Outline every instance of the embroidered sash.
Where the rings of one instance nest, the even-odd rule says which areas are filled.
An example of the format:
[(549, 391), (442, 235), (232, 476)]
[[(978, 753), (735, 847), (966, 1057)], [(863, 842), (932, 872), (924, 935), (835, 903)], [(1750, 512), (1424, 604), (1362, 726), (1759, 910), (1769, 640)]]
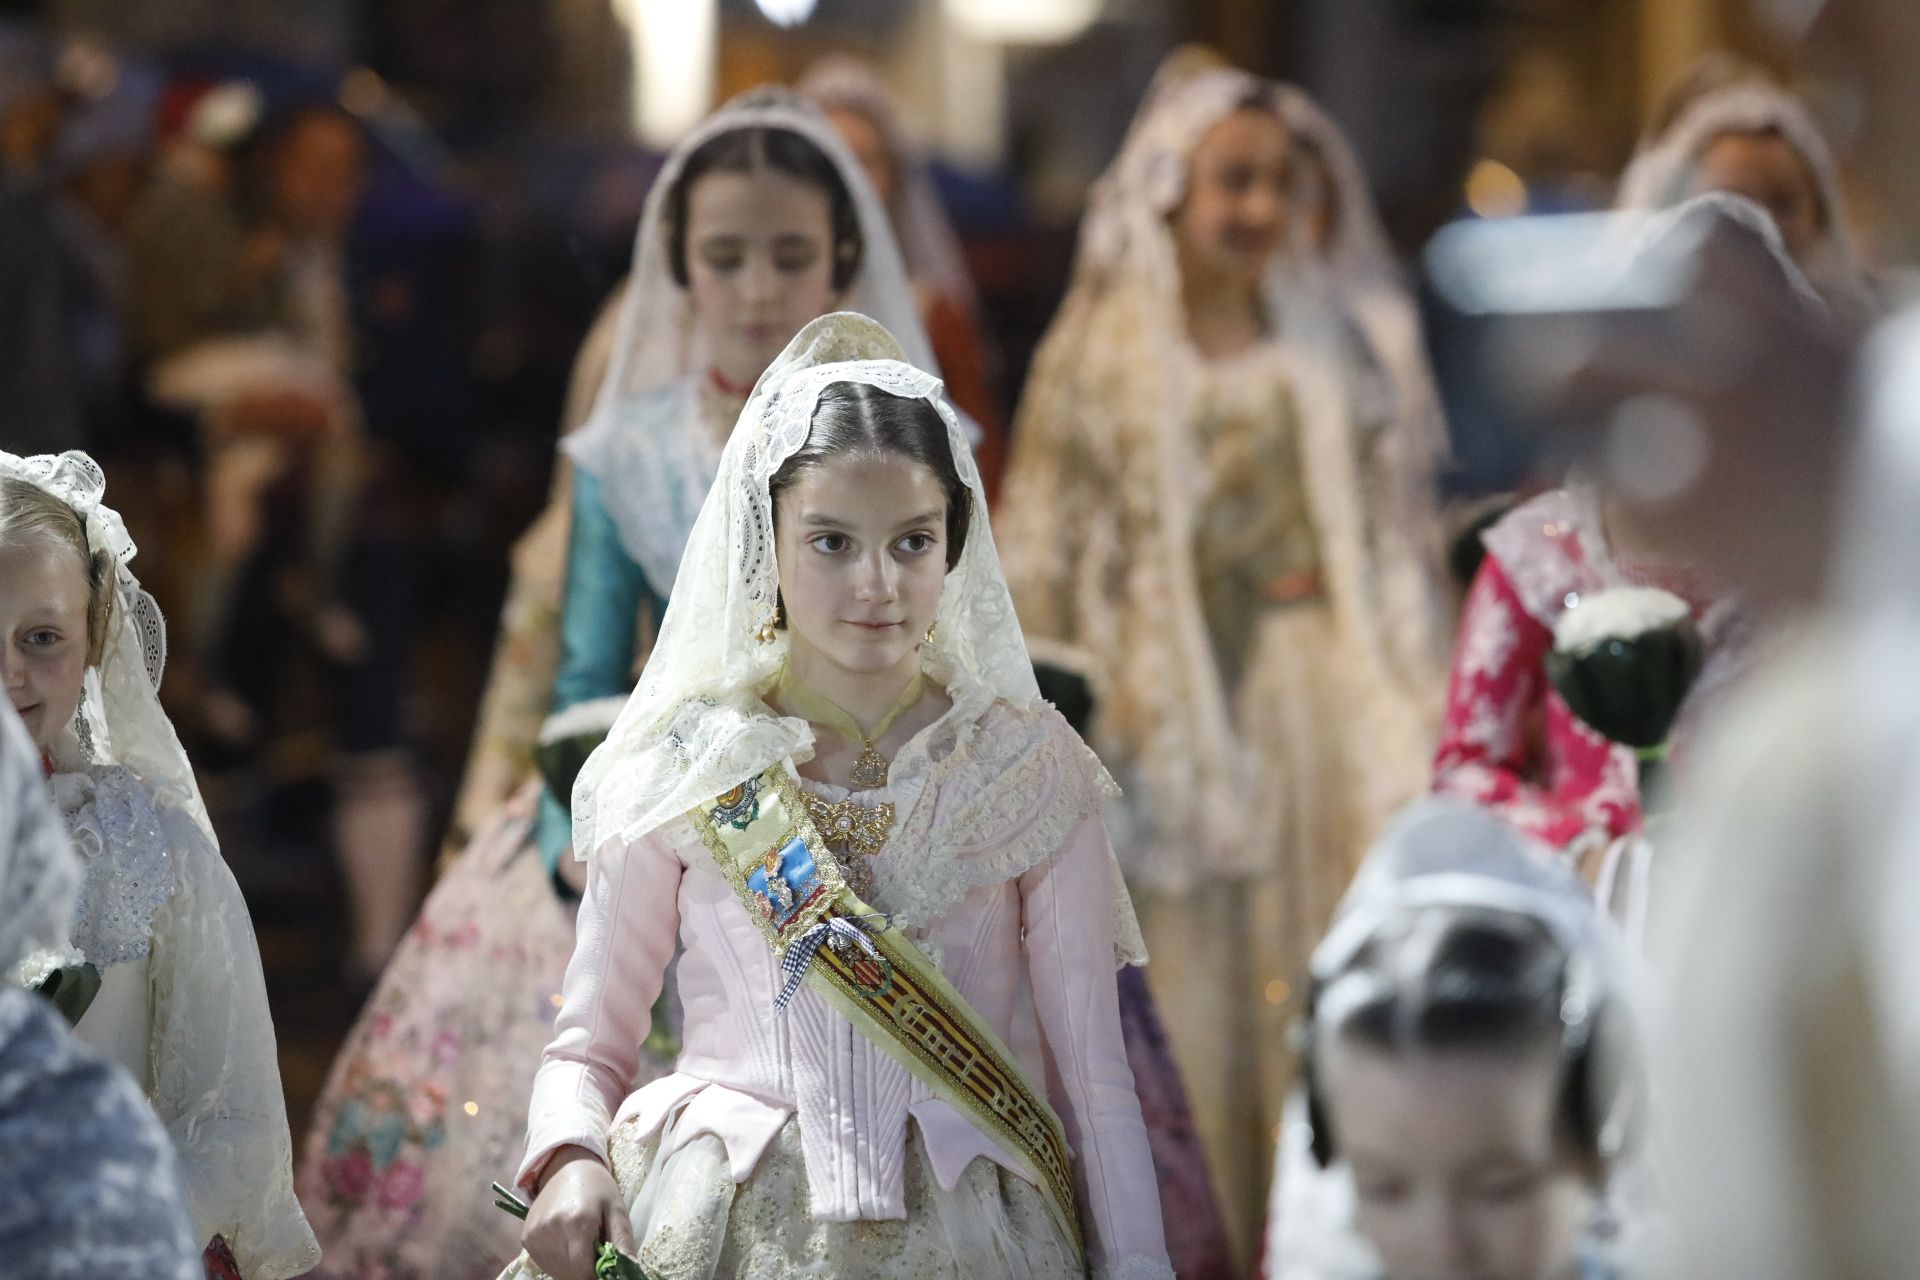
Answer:
[(1013, 1054), (909, 938), (857, 897), (832, 851), (815, 827), (801, 793), (781, 762), (692, 813), (696, 827), (780, 960), (786, 982), (775, 1003), (781, 1009), (803, 981), (937, 1095), (997, 1141), (1024, 1174), (1044, 1191), (1057, 1224), (1078, 1253), (1084, 1248), (1069, 1152), (1062, 1123), (1041, 1092), (1026, 1079)]

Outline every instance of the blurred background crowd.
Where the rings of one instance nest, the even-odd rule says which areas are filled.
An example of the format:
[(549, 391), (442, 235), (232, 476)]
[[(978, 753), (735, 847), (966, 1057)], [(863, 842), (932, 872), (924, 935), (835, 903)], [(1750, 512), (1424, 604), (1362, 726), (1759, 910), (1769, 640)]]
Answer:
[[(1438, 493), (1462, 599), (1479, 560), (1473, 531), (1552, 478), (1492, 396), (1475, 355), (1480, 334), (1425, 279), (1423, 249), (1448, 224), (1610, 207), (1629, 159), (1707, 87), (1755, 74), (1791, 82), (1826, 126), (1854, 245), (1884, 299), (1897, 296), (1920, 229), (1920, 183), (1868, 161), (1874, 126), (1858, 84), (1814, 61), (1748, 0), (590, 0), (0, 0), (0, 444), (21, 454), (84, 448), (103, 463), (174, 637), (163, 700), (192, 758), (261, 939), (294, 1134), (302, 1134), (342, 1036), (419, 907), (442, 850), (467, 844), (457, 800), (494, 651), (514, 545), (546, 503), (576, 355), (627, 267), (644, 198), (664, 152), (718, 104), (763, 82), (797, 83), (828, 59), (855, 59), (898, 105), (891, 120), (846, 109), (835, 119), (893, 210), (951, 392), (1003, 449), (1037, 346), (1068, 287), (1079, 218), (1164, 56), (1189, 41), (1311, 92), (1352, 142), (1394, 251), (1414, 282), (1451, 439)], [(900, 157), (915, 151), (954, 238), (915, 250)], [(1778, 219), (1791, 251), (1793, 210), (1747, 190)]]

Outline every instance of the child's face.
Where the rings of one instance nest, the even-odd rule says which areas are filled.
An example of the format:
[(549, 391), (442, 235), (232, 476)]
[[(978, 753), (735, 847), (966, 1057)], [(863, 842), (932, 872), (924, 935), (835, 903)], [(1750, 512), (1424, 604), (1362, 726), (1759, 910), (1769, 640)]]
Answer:
[(750, 386), (799, 329), (834, 306), (834, 244), (830, 198), (818, 187), (783, 172), (762, 168), (747, 172), (710, 172), (696, 179), (688, 192), (685, 237), (689, 286), (695, 317), (713, 364), (730, 382)]
[(8, 698), (41, 751), (50, 751), (72, 718), (81, 699), (87, 663), (89, 591), (85, 571), (74, 549), (45, 541), (0, 545), (0, 673)]
[(921, 640), (937, 615), (947, 569), (947, 499), (938, 479), (927, 466), (892, 452), (837, 457), (805, 473), (779, 497), (776, 537), (779, 577), (796, 673), (821, 660), (849, 675), (912, 674)]
[(1482, 1053), (1392, 1054), (1336, 1037), (1320, 1066), (1327, 1117), (1339, 1156), (1351, 1165), (1357, 1196), (1357, 1222), (1391, 1280), (1555, 1280), (1577, 1274), (1580, 1236), (1590, 1211), (1591, 1188), (1559, 1136), (1560, 1073), (1555, 1053), (1545, 1049), (1515, 1057)]
[(1290, 136), (1283, 122), (1267, 112), (1249, 109), (1235, 112), (1209, 129), (1190, 157), (1187, 195), (1172, 218), (1184, 268), (1254, 287), (1285, 237)]

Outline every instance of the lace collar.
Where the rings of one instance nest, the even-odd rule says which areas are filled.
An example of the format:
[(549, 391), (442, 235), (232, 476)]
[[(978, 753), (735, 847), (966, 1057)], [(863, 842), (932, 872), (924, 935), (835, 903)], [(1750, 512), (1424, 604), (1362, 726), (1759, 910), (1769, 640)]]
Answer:
[[(1076, 825), (1099, 812), (1119, 792), (1085, 744), (1053, 709), (1026, 710), (977, 688), (962, 692), (948, 712), (910, 739), (893, 760), (887, 787), (864, 792), (800, 777), (799, 784), (813, 795), (865, 805), (895, 803), (896, 821), (884, 848), (874, 859), (873, 904), (918, 939), (975, 888), (1009, 881), (1040, 865), (1061, 848)], [(1145, 955), (1116, 863), (1112, 877), (1117, 963), (1138, 963)]]

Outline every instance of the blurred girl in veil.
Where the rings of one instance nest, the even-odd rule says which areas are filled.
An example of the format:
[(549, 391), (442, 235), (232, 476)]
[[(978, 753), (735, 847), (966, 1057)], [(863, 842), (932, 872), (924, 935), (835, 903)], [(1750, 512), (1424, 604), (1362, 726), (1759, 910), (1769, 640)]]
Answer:
[[(1115, 163), (1094, 190), (1067, 299), (1038, 355), (1017, 420), (1014, 453), (997, 522), (1015, 598), (1036, 660), (1085, 677), (1095, 702), (1091, 739), (1125, 791), (1114, 834), (1155, 960), (1149, 972), (1236, 1237), (1247, 1254), (1260, 1219), (1305, 959), (1379, 820), (1423, 786), (1430, 617), (1421, 601), (1424, 561), (1404, 503), (1419, 481), (1403, 474), (1432, 428), (1394, 393), (1388, 353), (1357, 339), (1370, 330), (1333, 286), (1340, 274), (1305, 261), (1295, 231), (1300, 154), (1286, 96), (1256, 78), (1183, 53), (1156, 78)], [(1339, 228), (1366, 207), (1362, 191), (1325, 183), (1334, 245), (1353, 243)], [(1332, 176), (1342, 151), (1321, 155)]]

